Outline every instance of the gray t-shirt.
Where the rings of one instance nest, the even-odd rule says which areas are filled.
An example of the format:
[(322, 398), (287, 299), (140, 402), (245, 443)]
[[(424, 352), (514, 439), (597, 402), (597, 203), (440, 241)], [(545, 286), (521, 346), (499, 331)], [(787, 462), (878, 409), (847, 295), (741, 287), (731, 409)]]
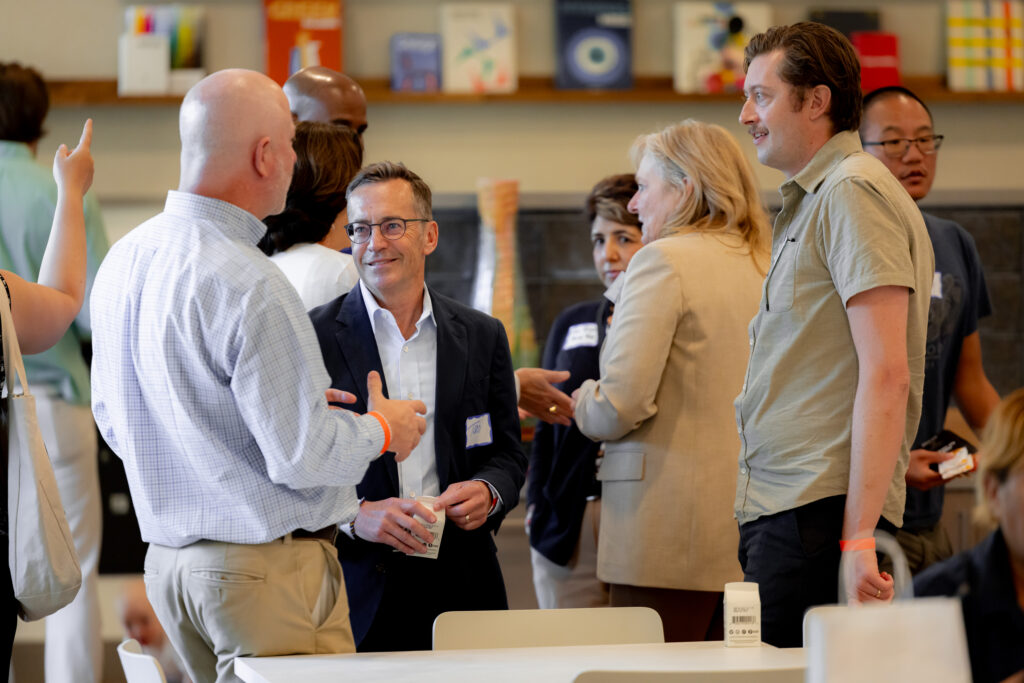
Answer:
[(852, 296), (882, 286), (905, 286), (911, 291), (907, 331), (907, 349), (911, 381), (904, 441), (882, 514), (899, 527), (905, 503), (905, 473), (920, 414), (930, 287), (934, 266), (932, 250), (921, 214), (905, 190), (880, 161), (863, 152), (856, 132), (838, 133), (820, 149), (806, 167), (780, 187), (784, 203), (773, 227), (773, 254), (759, 309), (749, 327), (751, 353), (744, 386), (735, 403), (741, 446), (735, 514), (741, 524), (848, 491), (853, 408), (858, 380), (858, 361), (845, 306)]

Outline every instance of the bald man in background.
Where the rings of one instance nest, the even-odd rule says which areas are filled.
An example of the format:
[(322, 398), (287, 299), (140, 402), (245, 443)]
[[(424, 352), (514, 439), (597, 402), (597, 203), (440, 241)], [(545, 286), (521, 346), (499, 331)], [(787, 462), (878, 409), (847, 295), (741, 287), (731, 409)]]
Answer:
[(323, 66), (312, 66), (297, 71), (284, 83), (283, 90), (288, 99), (293, 117), (296, 122), (303, 121), (345, 125), (355, 131), (361, 138), (368, 126), (366, 97), (362, 89), (356, 81), (346, 75)]
[(354, 652), (345, 591), (333, 542), (338, 520), (352, 518), (359, 509), (355, 488), (371, 462), (387, 450), (404, 460), (425, 429), (422, 402), (385, 400), (377, 372), (368, 376), (369, 413), (330, 410), (327, 401), (350, 402), (355, 398), (331, 389), (311, 323), (296, 292), (278, 268), (256, 246), (266, 229), (260, 219), (283, 210), (295, 160), (292, 117), (282, 89), (262, 74), (234, 68), (212, 74), (188, 91), (180, 110), (181, 168), (179, 190), (169, 192), (164, 210), (117, 242), (100, 268), (93, 290), (93, 411), (102, 434), (124, 464), (143, 539), (150, 544), (145, 563), (146, 595), (195, 683), (237, 681), (232, 661), (239, 656)]

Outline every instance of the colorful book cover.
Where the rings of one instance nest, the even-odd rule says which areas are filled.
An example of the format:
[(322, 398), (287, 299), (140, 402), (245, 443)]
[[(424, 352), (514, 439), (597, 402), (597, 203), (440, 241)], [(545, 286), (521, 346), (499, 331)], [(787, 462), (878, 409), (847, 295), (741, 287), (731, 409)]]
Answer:
[(1024, 91), (1024, 1), (950, 0), (947, 4), (947, 85), (953, 91)]
[(390, 42), (390, 59), (391, 87), (392, 91), (411, 92), (437, 92), (440, 88), (441, 66), (441, 39), (439, 34), (429, 33), (397, 33), (392, 36)]
[(157, 34), (167, 36), (170, 47), (170, 69), (203, 69), (203, 42), (206, 12), (204, 7), (191, 5), (166, 4), (168, 5), (132, 5), (125, 8), (125, 33), (136, 35), (149, 34)]
[(743, 51), (749, 39), (772, 25), (772, 6), (766, 2), (678, 2), (674, 8), (675, 32), (674, 36), (675, 54), (674, 89), (683, 93), (720, 93), (741, 92), (743, 88)]
[(861, 68), (861, 82), (863, 92), (868, 93), (878, 88), (900, 85), (898, 37), (894, 34), (877, 31), (856, 31), (851, 36), (851, 42), (859, 57)]
[(517, 48), (514, 5), (510, 3), (452, 3), (441, 5), (442, 49), (442, 89), (450, 93), (512, 93), (518, 88)]
[(630, 0), (556, 0), (556, 87), (566, 89), (605, 88), (610, 89), (624, 89), (632, 87), (632, 17)]
[(280, 84), (284, 83), (291, 74), (303, 68), (311, 66), (322, 66), (341, 71), (343, 66), (342, 55), (342, 0), (263, 0), (265, 21), (266, 59), (265, 67), (267, 75)]

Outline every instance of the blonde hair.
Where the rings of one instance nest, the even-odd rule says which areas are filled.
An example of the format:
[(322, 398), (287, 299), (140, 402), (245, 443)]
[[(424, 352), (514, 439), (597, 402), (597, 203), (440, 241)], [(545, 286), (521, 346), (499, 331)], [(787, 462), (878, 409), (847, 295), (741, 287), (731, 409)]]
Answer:
[(657, 132), (640, 136), (633, 144), (630, 153), (634, 166), (638, 168), (645, 155), (649, 155), (665, 181), (676, 188), (683, 189), (685, 178), (689, 178), (693, 190), (668, 218), (657, 239), (684, 229), (706, 232), (735, 231), (744, 239), (759, 270), (765, 273), (770, 247), (770, 223), (760, 200), (753, 172), (735, 139), (721, 126), (687, 119)]
[(991, 416), (985, 429), (981, 457), (979, 457), (979, 471), (975, 483), (978, 504), (975, 510), (976, 521), (986, 524), (998, 522), (989, 506), (985, 492), (985, 481), (993, 478), (1001, 485), (1016, 471), (1024, 468), (1024, 388), (1015, 391), (1002, 400)]

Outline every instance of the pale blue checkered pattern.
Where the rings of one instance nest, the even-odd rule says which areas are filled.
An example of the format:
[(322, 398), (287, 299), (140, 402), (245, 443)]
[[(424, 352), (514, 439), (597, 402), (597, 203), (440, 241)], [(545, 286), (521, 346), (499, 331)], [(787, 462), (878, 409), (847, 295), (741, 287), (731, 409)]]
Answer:
[(354, 516), (358, 504), (354, 488), (383, 445), (383, 431), (375, 418), (328, 410), (323, 392), (331, 385), (313, 329), (298, 295), (278, 268), (255, 247), (266, 226), (246, 211), (219, 200), (171, 191), (164, 210), (116, 243), (100, 268), (92, 293), (94, 355), (92, 369), (93, 411), (104, 438), (123, 460), (144, 541), (177, 547), (202, 539), (241, 543), (264, 543), (298, 528), (317, 529)]

